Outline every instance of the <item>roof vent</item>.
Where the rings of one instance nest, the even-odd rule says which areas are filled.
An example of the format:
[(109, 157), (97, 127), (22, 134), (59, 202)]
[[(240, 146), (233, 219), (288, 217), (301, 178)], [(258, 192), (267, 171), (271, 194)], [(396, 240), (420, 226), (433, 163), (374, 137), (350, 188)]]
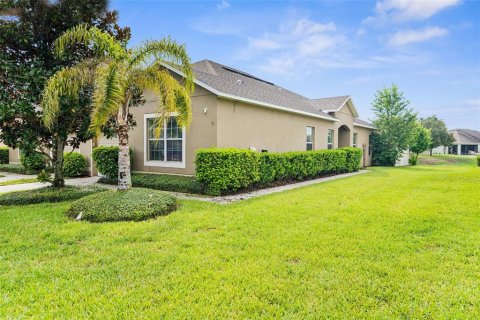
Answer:
[(236, 82), (236, 84), (240, 85), (244, 83), (244, 81), (240, 79), (237, 79)]
[(279, 90), (277, 91), (281, 91), (284, 90), (280, 87), (276, 88)]

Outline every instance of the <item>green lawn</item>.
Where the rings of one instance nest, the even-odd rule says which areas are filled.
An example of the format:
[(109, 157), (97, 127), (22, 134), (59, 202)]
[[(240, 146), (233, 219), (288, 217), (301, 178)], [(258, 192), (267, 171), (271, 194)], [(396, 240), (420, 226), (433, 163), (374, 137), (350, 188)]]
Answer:
[(69, 203), (0, 208), (0, 318), (192, 318), (289, 318), (302, 319), (335, 318), (480, 319), (480, 215), (479, 202), (480, 168), (470, 165), (453, 164), (404, 168), (374, 168), (371, 173), (253, 199), (224, 206), (194, 201), (182, 201), (180, 209), (168, 216), (143, 222), (93, 224), (68, 220), (64, 215)]
[(11, 180), (0, 182), (0, 186), (5, 186), (12, 185), (29, 183), (38, 182), (37, 178), (25, 178), (21, 179)]

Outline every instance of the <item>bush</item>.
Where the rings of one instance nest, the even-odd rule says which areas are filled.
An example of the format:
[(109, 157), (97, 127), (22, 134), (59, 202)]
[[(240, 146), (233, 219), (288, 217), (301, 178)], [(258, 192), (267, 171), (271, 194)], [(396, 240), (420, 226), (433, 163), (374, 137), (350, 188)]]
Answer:
[(65, 186), (67, 187), (60, 188), (46, 187), (33, 190), (22, 191), (0, 194), (0, 205), (24, 205), (42, 203), (48, 203), (59, 202), (78, 199), (82, 197), (108, 190), (104, 188), (96, 186), (79, 187)]
[(204, 184), (206, 192), (213, 195), (217, 195), (251, 186), (258, 182), (262, 187), (277, 181), (302, 180), (332, 174), (357, 171), (359, 169), (362, 152), (357, 148), (342, 148), (344, 149), (277, 153), (257, 153), (249, 151), (232, 149), (205, 149), (198, 151), (196, 160), (197, 176), (200, 183)]
[[(118, 179), (118, 160), (119, 146), (109, 146), (111, 147), (103, 146), (93, 148), (92, 157), (95, 162), (96, 167), (99, 173), (103, 175), (109, 179)], [(133, 152), (130, 148), (130, 160), (131, 166), (133, 163)]]
[(351, 172), (358, 171), (360, 167), (362, 156), (362, 150), (358, 148), (354, 147), (346, 147), (339, 149), (346, 152), (346, 170), (347, 172)]
[(479, 166), (480, 168), (480, 155), (477, 155), (476, 158), (477, 162), (477, 166)]
[(207, 193), (213, 195), (219, 195), (228, 190), (233, 191), (250, 186), (254, 183), (259, 181), (259, 167), (258, 154), (254, 151), (235, 149), (222, 149), (212, 148), (210, 149), (202, 149), (198, 150), (195, 162), (196, 164), (196, 175), (199, 182), (205, 185)]
[(95, 222), (132, 221), (139, 221), (170, 213), (176, 209), (176, 198), (160, 191), (140, 188), (133, 188), (128, 190), (122, 191), (111, 190), (86, 197), (75, 201), (67, 213), (68, 217)]
[[(203, 193), (202, 184), (198, 182), (195, 177), (174, 175), (154, 174), (144, 174), (134, 173), (132, 176), (132, 186), (137, 187), (168, 191), (187, 193), (201, 194)], [(116, 185), (118, 183), (117, 179), (100, 178), (99, 183)]]
[(41, 154), (37, 152), (21, 152), (20, 159), (21, 163), (25, 168), (28, 172), (37, 172), (45, 168), (46, 167), (45, 162), (45, 157)]
[(0, 147), (0, 164), (8, 164), (9, 162), (9, 148), (7, 147)]
[(86, 168), (87, 164), (87, 160), (85, 156), (80, 153), (76, 152), (69, 152), (64, 154), (64, 162), (63, 167), (64, 175), (68, 177), (76, 177), (84, 175)]
[[(42, 171), (40, 170), (27, 170), (23, 165), (19, 164), (15, 164), (11, 163), (12, 164), (0, 164), (0, 172), (6, 172), (20, 174), (36, 174)], [(54, 168), (48, 167), (44, 169), (47, 172), (52, 172)]]

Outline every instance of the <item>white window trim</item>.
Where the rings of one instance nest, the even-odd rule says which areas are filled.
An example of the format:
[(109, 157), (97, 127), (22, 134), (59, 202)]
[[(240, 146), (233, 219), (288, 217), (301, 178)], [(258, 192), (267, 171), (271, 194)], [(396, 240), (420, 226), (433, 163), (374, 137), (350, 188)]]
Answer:
[[(358, 133), (353, 133), (352, 138), (352, 147), (357, 147), (358, 141)], [(356, 136), (356, 140), (355, 138)]]
[[(312, 141), (310, 142), (308, 142), (308, 133), (306, 136), (306, 151), (313, 151), (315, 150), (315, 127), (311, 126), (307, 126), (306, 129), (311, 128), (312, 132)], [(308, 150), (308, 148), (307, 147), (310, 143), (312, 147), (310, 150)]]
[[(335, 137), (334, 132), (336, 132), (332, 129), (328, 129), (327, 132), (327, 149), (334, 149), (334, 135)], [(332, 135), (332, 141), (330, 144), (328, 141), (328, 136), (330, 133), (331, 131)], [(328, 147), (332, 146), (331, 147), (331, 148)]]
[[(186, 168), (186, 128), (182, 126), (182, 162), (170, 161), (157, 161), (159, 160), (148, 161), (147, 147), (148, 141), (148, 127), (147, 125), (148, 119), (157, 118), (159, 114), (154, 113), (152, 114), (144, 114), (144, 128), (143, 132), (144, 140), (144, 166), (156, 167), (177, 168)], [(177, 113), (171, 113), (170, 116), (177, 116)]]

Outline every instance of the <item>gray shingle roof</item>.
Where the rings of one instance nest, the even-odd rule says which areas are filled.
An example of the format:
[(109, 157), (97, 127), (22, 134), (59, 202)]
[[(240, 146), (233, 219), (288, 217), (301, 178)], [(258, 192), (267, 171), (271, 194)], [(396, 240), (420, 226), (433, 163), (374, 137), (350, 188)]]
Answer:
[(244, 72), (209, 60), (203, 60), (193, 64), (193, 70), (197, 80), (207, 85), (220, 92), (239, 97), (254, 100), (265, 103), (282, 107), (296, 111), (305, 112), (333, 120), (337, 119), (320, 110), (314, 101), (305, 97), (283, 88)]
[(457, 144), (480, 144), (480, 132), (478, 131), (467, 129), (453, 129), (448, 132), (452, 133), (456, 141), (454, 142)]
[(375, 128), (374, 125), (366, 121), (362, 120), (358, 118), (355, 118), (354, 121), (354, 126), (356, 123), (356, 125), (368, 127), (373, 128)]
[(332, 97), (313, 99), (313, 101), (316, 107), (321, 110), (338, 111), (344, 104), (350, 96), (345, 96)]

